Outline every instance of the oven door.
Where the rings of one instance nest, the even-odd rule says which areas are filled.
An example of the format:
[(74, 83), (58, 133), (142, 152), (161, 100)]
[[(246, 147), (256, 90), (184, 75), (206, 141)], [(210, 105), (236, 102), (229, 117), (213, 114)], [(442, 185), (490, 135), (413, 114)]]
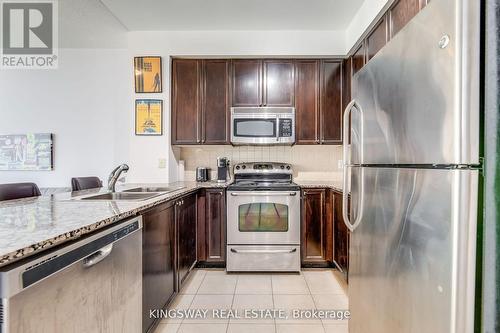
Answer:
[(227, 238), (228, 244), (235, 245), (258, 245), (262, 244), (273, 245), (300, 244), (300, 191), (228, 191), (227, 206)]

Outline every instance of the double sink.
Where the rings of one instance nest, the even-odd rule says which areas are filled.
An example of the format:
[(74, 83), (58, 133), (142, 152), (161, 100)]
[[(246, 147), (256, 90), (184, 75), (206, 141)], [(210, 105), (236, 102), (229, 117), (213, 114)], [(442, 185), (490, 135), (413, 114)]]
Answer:
[(129, 189), (119, 192), (110, 192), (94, 195), (82, 197), (77, 197), (72, 200), (95, 200), (118, 201), (138, 201), (145, 200), (161, 195), (179, 190), (185, 188), (185, 186), (181, 186), (177, 187), (140, 187)]

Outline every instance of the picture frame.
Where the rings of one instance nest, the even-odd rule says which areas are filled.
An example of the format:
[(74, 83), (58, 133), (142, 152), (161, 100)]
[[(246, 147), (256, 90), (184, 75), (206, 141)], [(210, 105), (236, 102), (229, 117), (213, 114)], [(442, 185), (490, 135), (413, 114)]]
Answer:
[(155, 99), (135, 99), (135, 136), (163, 136), (163, 100)]
[(142, 56), (140, 57), (134, 57), (134, 71), (135, 93), (162, 93), (163, 91), (162, 64), (162, 60), (160, 56)]

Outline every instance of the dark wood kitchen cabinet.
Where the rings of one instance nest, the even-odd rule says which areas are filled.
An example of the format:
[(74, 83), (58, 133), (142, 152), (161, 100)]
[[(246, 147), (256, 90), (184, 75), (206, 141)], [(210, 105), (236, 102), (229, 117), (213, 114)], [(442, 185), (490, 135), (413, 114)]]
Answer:
[(321, 63), (321, 70), (320, 117), (320, 141), (324, 144), (342, 144), (342, 61), (338, 60), (323, 60)]
[(424, 6), (426, 2), (425, 0), (399, 0), (393, 5), (389, 11), (390, 29), (390, 37), (392, 38), (419, 12), (420, 8)]
[(365, 42), (363, 41), (359, 46), (358, 48), (351, 57), (351, 69), (352, 75), (356, 74), (365, 64)]
[(381, 48), (387, 44), (388, 38), (387, 16), (383, 16), (369, 35), (366, 40), (366, 60), (369, 61)]
[(226, 202), (224, 189), (213, 188), (202, 190), (198, 198), (198, 245), (198, 261), (206, 266), (214, 266), (221, 267), (225, 266), (226, 260)]
[(320, 60), (297, 60), (295, 67), (295, 97), (296, 119), (296, 144), (315, 144), (319, 143), (319, 72)]
[(332, 259), (332, 252), (330, 249), (333, 245), (332, 217), (331, 206), (327, 209), (327, 203), (332, 201), (327, 199), (328, 189), (304, 189), (302, 192), (302, 217), (301, 247), (302, 265), (328, 266)]
[(346, 280), (349, 267), (349, 252), (350, 236), (350, 232), (344, 222), (342, 207), (342, 193), (337, 191), (333, 191), (333, 200), (334, 206), (333, 210), (334, 218), (334, 241), (333, 257), (334, 261), (339, 269), (343, 273)]
[(177, 243), (178, 291), (182, 288), (183, 284), (189, 273), (196, 263), (196, 239), (197, 217), (197, 197), (195, 193), (177, 200), (175, 206), (176, 217)]
[(176, 280), (175, 259), (175, 209), (174, 202), (168, 202), (150, 209), (142, 214), (143, 220), (143, 250), (142, 254), (143, 276), (143, 306), (143, 331), (145, 332), (155, 324), (155, 320), (149, 316), (149, 309), (163, 309), (175, 293)]
[(283, 60), (275, 59), (271, 60), (253, 59), (238, 59), (232, 61), (232, 106), (240, 107), (279, 106), (294, 106), (294, 64), (292, 60)]
[(222, 59), (208, 59), (202, 61), (202, 111), (202, 125), (201, 138), (203, 144), (228, 144), (230, 139), (229, 137), (230, 131), (230, 112), (229, 108), (230, 102), (230, 97), (229, 92), (230, 86), (229, 81), (230, 61)]
[(172, 144), (229, 144), (229, 106), (230, 102), (229, 87), (229, 79), (230, 61), (222, 59), (172, 59)]

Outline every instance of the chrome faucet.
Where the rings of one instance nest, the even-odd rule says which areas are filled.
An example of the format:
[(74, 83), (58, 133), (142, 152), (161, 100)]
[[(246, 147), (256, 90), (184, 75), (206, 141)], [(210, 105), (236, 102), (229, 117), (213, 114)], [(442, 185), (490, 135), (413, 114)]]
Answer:
[(121, 165), (115, 168), (111, 173), (108, 179), (108, 190), (115, 193), (115, 189), (116, 183), (122, 172), (126, 172), (129, 170), (129, 166), (126, 164), (121, 164)]

